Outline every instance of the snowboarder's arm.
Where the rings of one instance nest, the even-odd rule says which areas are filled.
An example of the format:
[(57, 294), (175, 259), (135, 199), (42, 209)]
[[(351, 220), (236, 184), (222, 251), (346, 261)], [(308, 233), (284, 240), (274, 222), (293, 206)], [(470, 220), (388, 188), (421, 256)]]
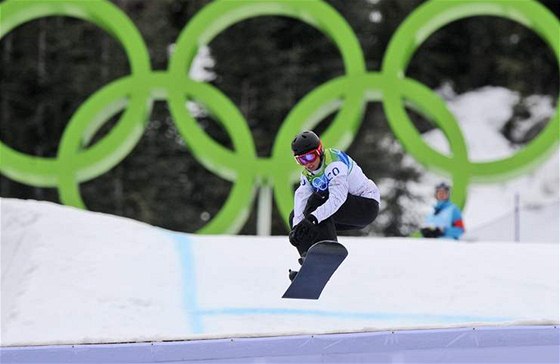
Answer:
[(311, 185), (303, 175), (301, 175), (300, 180), (300, 186), (296, 190), (294, 196), (294, 213), (293, 226), (297, 225), (300, 222), (304, 219), (303, 213), (306, 205), (309, 198), (313, 192)]
[(320, 206), (312, 213), (317, 219), (319, 223), (326, 219), (335, 213), (342, 205), (346, 201), (348, 193), (348, 184), (347, 180), (348, 172), (348, 168), (343, 162), (333, 162), (328, 167), (325, 173), (330, 180), (328, 186), (329, 196), (326, 202)]

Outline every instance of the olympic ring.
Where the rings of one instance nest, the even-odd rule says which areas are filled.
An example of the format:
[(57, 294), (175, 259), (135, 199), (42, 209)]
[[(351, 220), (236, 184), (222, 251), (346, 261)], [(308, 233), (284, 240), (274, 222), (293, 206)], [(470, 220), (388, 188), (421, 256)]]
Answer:
[[(408, 17), (393, 36), (383, 59), (382, 72), (394, 81), (404, 78), (404, 71), (415, 49), (436, 30), (453, 21), (472, 16), (491, 15), (506, 18), (520, 23), (533, 30), (543, 38), (553, 51), (560, 66), (560, 24), (554, 15), (539, 3), (531, 1), (499, 1), (470, 0), (459, 2), (431, 1), (421, 6)], [(406, 149), (425, 165), (446, 170), (454, 177), (454, 198), (461, 207), (465, 204), (468, 183), (471, 178), (486, 181), (498, 177), (504, 177), (514, 172), (519, 173), (539, 161), (539, 156), (544, 156), (558, 145), (560, 118), (557, 107), (556, 112), (540, 135), (514, 156), (497, 161), (481, 163), (471, 163), (460, 150), (452, 150), (452, 158), (450, 159), (438, 153), (425, 143), (405, 112), (395, 88), (389, 88), (383, 104), (391, 127)], [(464, 142), (460, 133), (453, 136), (444, 129), (446, 136), (451, 140)], [(454, 118), (447, 118), (437, 125), (443, 127), (455, 122)], [(459, 145), (449, 142), (452, 149)], [(401, 119), (405, 123), (397, 124)]]
[[(558, 147), (560, 118), (558, 110), (538, 137), (514, 155), (498, 161), (475, 163), (469, 160), (467, 147), (457, 122), (444, 103), (434, 92), (416, 81), (405, 77), (405, 70), (415, 49), (436, 30), (453, 21), (470, 16), (492, 15), (506, 18), (523, 24), (541, 36), (551, 48), (560, 64), (560, 23), (545, 7), (534, 1), (480, 0), (448, 1), (432, 0), (419, 7), (404, 21), (390, 41), (380, 72), (368, 72), (358, 40), (348, 24), (332, 7), (320, 0), (266, 0), (247, 2), (216, 0), (201, 10), (181, 32), (167, 71), (152, 71), (145, 43), (131, 20), (117, 7), (106, 0), (54, 0), (48, 3), (40, 0), (9, 0), (0, 5), (0, 11), (3, 15), (0, 39), (19, 25), (46, 16), (70, 16), (94, 23), (113, 35), (123, 46), (131, 64), (131, 74), (105, 86), (86, 100), (72, 117), (62, 137), (56, 158), (35, 157), (16, 151), (0, 141), (0, 172), (13, 180), (39, 187), (57, 187), (62, 203), (85, 208), (79, 189), (80, 184), (104, 174), (123, 160), (139, 141), (154, 102), (158, 100), (167, 101), (179, 132), (196, 159), (215, 174), (235, 183), (225, 205), (199, 233), (237, 233), (245, 222), (258, 185), (274, 186), (274, 197), (282, 215), (287, 217), (292, 207), (293, 184), (300, 174), (287, 148), (294, 134), (303, 129), (312, 128), (336, 110), (336, 117), (322, 136), (325, 144), (344, 149), (350, 145), (360, 125), (366, 103), (373, 101), (382, 102), (391, 128), (406, 150), (424, 165), (452, 177), (455, 191), (454, 199), (461, 207), (465, 204), (469, 181), (505, 178), (512, 173), (520, 173)], [(242, 20), (266, 15), (287, 16), (307, 23), (328, 35), (341, 52), (346, 74), (321, 85), (304, 97), (289, 113), (278, 132), (270, 158), (258, 157), (247, 122), (233, 103), (221, 92), (211, 85), (189, 79), (187, 73), (200, 45), (207, 44), (222, 31)], [(233, 150), (223, 147), (204, 132), (185, 108), (187, 98), (204, 104), (231, 137)], [(418, 112), (435, 123), (449, 140), (451, 155), (440, 154), (424, 141), (404, 110), (403, 100)], [(89, 148), (83, 148), (108, 119), (124, 109), (119, 121), (106, 136)]]

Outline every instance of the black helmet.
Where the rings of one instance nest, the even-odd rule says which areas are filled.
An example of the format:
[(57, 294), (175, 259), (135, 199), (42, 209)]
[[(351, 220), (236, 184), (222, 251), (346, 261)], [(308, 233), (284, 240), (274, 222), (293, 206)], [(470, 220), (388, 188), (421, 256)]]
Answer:
[(300, 155), (310, 151), (316, 149), (321, 145), (321, 141), (319, 137), (312, 131), (304, 131), (295, 136), (291, 144), (291, 147), (294, 155)]
[(444, 182), (442, 182), (437, 185), (436, 184), (435, 190), (443, 189), (449, 192), (451, 188), (450, 185)]

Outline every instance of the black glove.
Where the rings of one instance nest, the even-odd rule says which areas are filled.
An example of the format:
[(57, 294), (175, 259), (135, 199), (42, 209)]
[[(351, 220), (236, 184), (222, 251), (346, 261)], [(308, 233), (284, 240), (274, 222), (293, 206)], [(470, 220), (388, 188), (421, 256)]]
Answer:
[(441, 228), (437, 227), (425, 227), (420, 230), (423, 237), (430, 238), (437, 238), (443, 235), (443, 232)]
[(293, 227), (289, 234), (289, 240), (292, 245), (296, 247), (298, 247), (299, 246), (301, 242), (297, 239), (296, 232), (296, 231), (295, 227)]
[(300, 223), (293, 227), (293, 228), (289, 235), (289, 239), (292, 245), (297, 246), (302, 244), (314, 242), (314, 238), (315, 239), (319, 233), (317, 229), (318, 222), (315, 216), (309, 213)]

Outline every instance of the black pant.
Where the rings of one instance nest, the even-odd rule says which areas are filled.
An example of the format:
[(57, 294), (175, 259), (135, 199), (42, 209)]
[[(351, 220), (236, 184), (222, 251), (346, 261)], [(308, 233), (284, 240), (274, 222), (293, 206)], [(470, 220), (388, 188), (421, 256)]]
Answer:
[[(375, 200), (348, 194), (345, 202), (333, 215), (323, 221), (317, 226), (318, 234), (314, 241), (308, 242), (297, 247), (301, 256), (315, 243), (324, 240), (332, 240), (337, 241), (337, 231), (361, 229), (368, 225), (376, 219), (379, 211), (379, 203)], [(317, 209), (320, 206), (326, 202), (328, 195), (323, 195), (315, 192), (309, 199), (304, 210), (304, 217)], [(290, 228), (293, 228), (294, 211), (292, 210), (289, 217)]]

